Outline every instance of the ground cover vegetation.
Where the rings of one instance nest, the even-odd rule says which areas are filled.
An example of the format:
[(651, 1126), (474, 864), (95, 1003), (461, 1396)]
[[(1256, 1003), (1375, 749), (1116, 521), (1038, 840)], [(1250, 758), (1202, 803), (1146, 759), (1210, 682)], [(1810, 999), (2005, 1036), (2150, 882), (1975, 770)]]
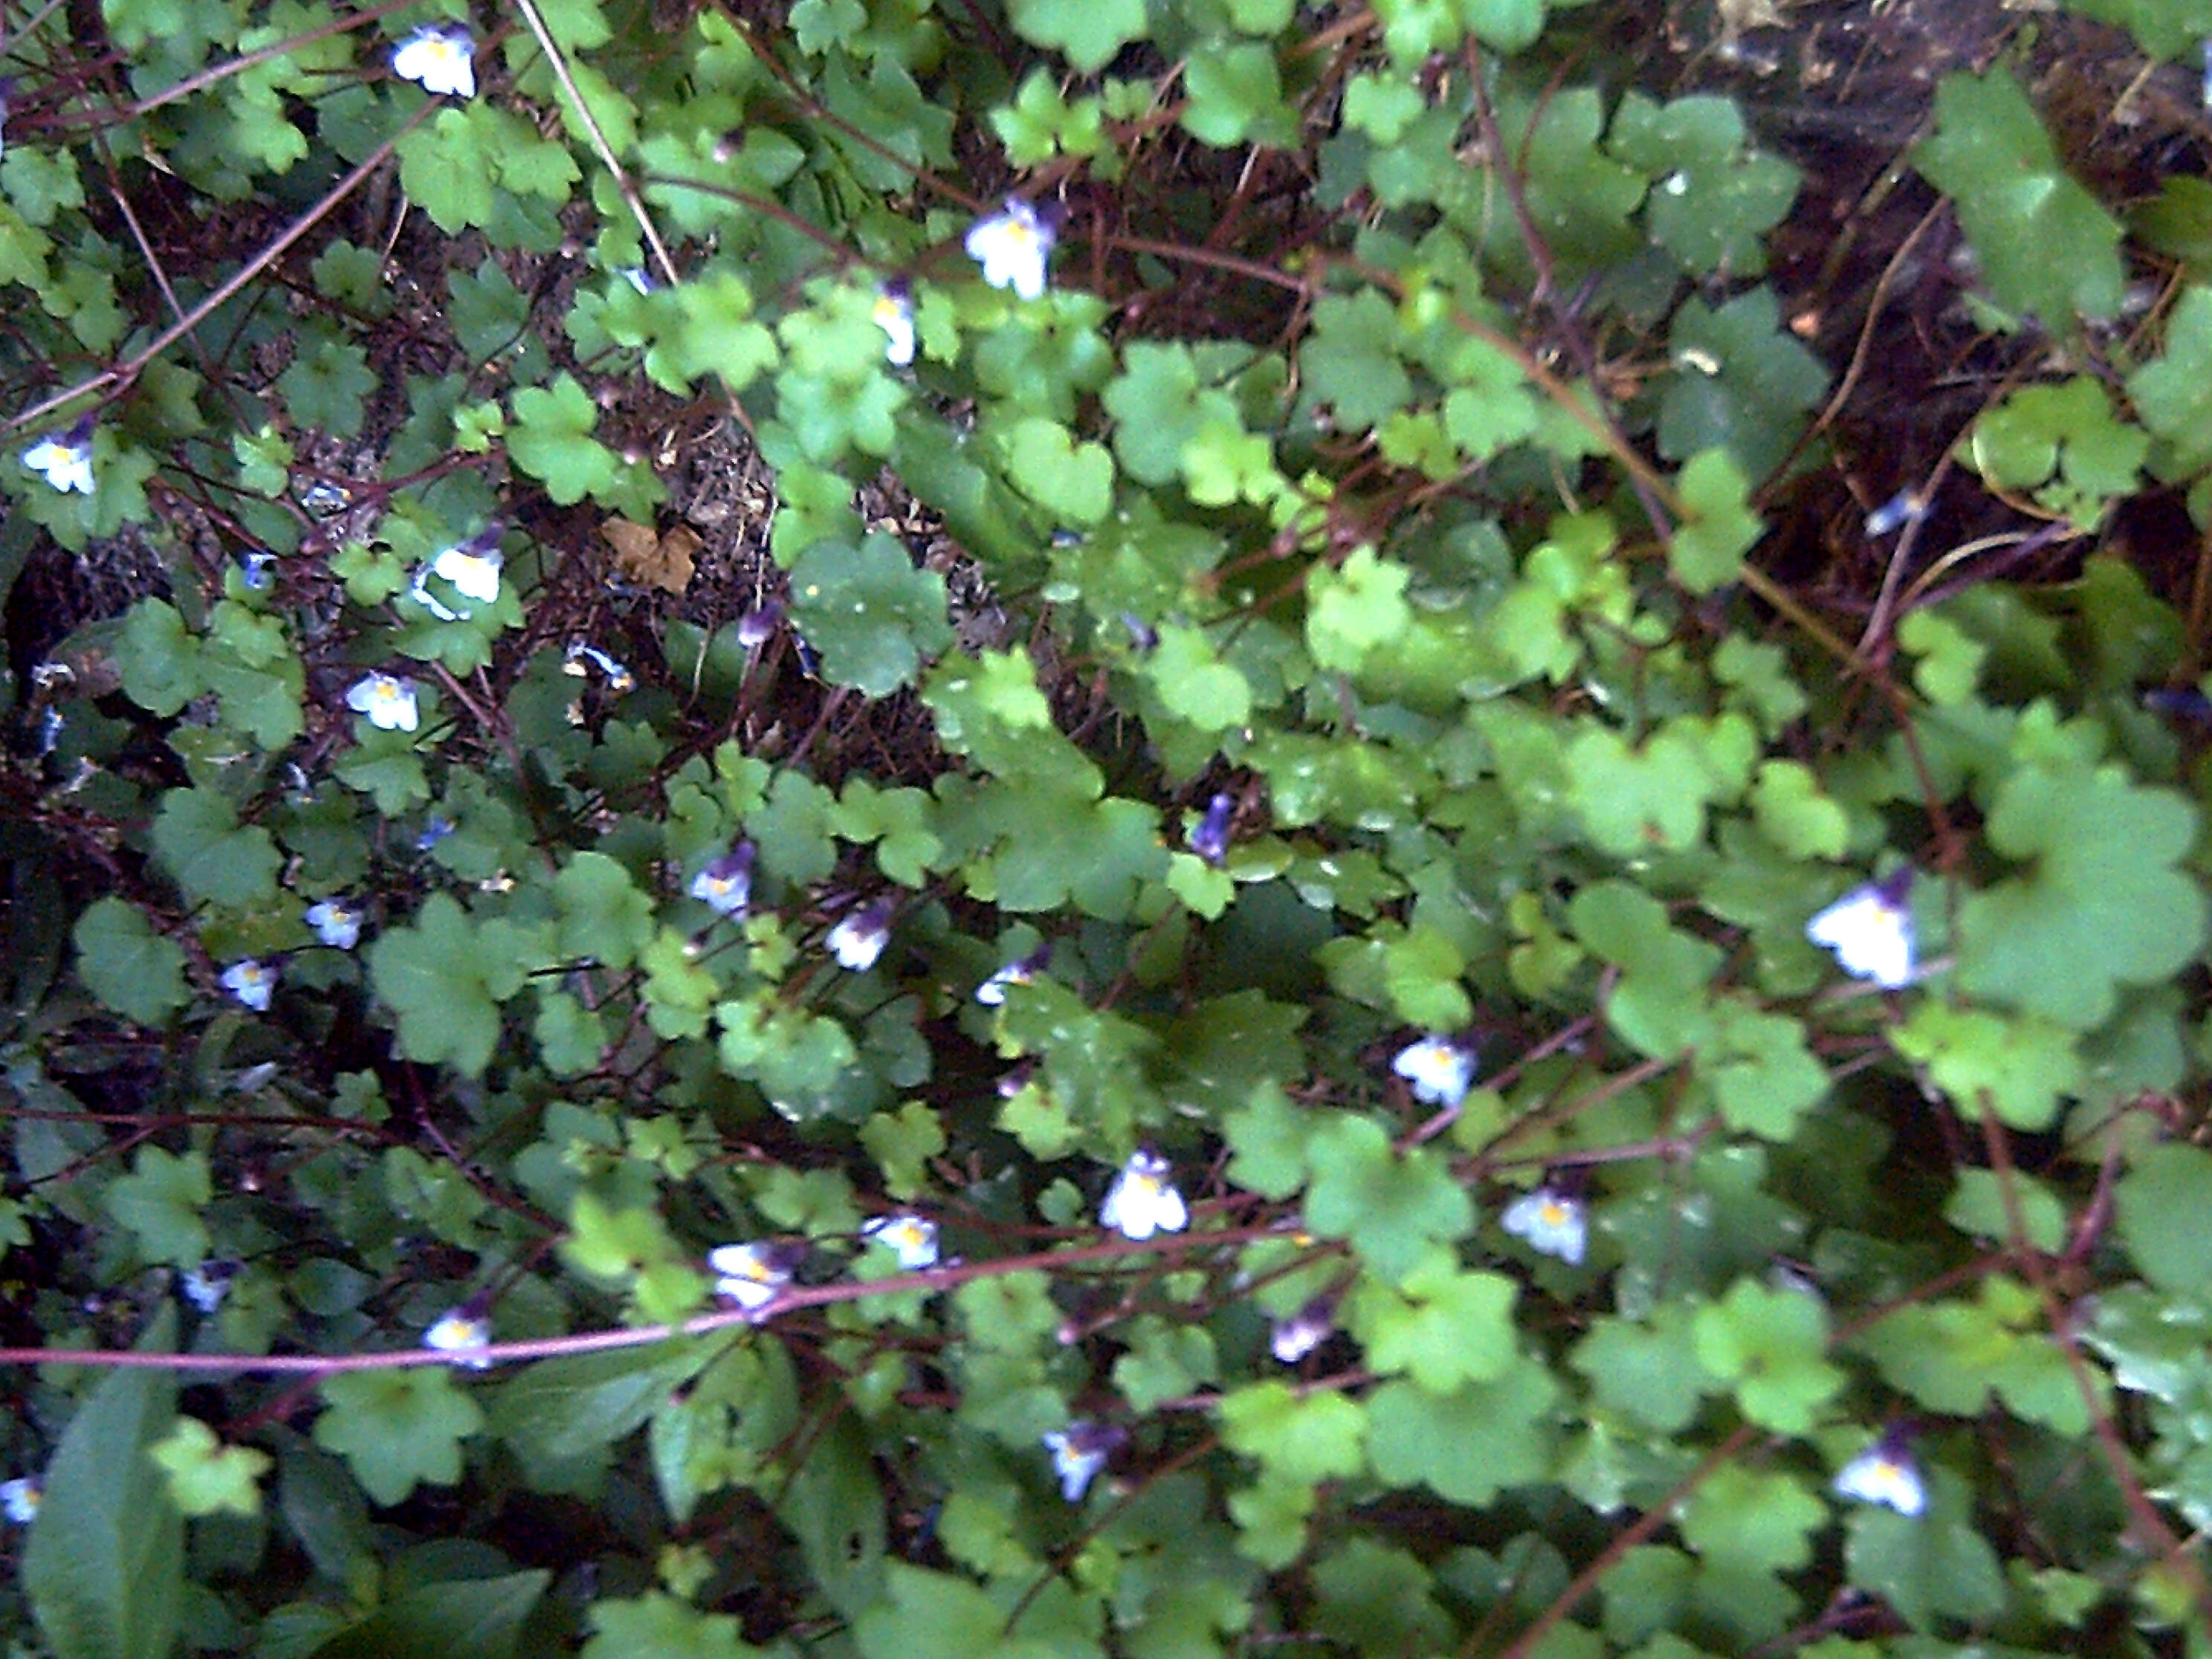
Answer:
[(0, 574), (8, 591), (0, 1188), (0, 1621), (13, 1654), (950, 1659), (2205, 1653), (2212, 1479), (2203, 821), (2212, 499), (2212, 4), (1503, 0), (537, 0), (343, 7), (312, 0), (8, 0), (0, 15)]

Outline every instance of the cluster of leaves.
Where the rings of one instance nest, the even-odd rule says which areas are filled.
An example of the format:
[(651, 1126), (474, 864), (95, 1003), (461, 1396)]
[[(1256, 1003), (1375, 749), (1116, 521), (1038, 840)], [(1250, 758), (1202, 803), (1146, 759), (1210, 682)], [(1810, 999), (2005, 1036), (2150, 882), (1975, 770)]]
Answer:
[[(2117, 558), (2037, 588), (1978, 580), (1968, 553), (1884, 594), (1855, 649), (1759, 563), (1769, 482), (1829, 464), (1814, 419), (1831, 375), (1786, 324), (1764, 250), (1800, 184), (1724, 100), (1606, 91), (1613, 8), (1540, 0), (797, 2), (780, 21), (607, 0), (478, 9), (474, 96), (434, 96), (390, 73), (392, 46), (460, 7), (113, 0), (44, 10), (6, 42), (0, 564), (140, 537), (165, 554), (170, 590), (68, 641), (26, 696), (5, 838), (18, 893), (4, 1048), (11, 1136), (0, 1269), (49, 1364), (17, 1357), (5, 1454), (44, 1486), (3, 1615), (61, 1659), (170, 1652), (986, 1655), (1514, 1654), (2204, 1651), (2205, 1574), (2181, 1539), (2212, 1525), (2212, 1268), (2202, 1247), (2204, 900), (2191, 734), (2143, 701), (2191, 667), (2177, 612)], [(2212, 191), (2177, 179), (2127, 227), (2069, 172), (2003, 64), (1945, 82), (1914, 165), (1957, 204), (1991, 327), (2072, 343), (1960, 434), (1957, 461), (2021, 511), (2085, 529), (2154, 490), (2212, 525)], [(672, 448), (724, 416), (773, 470), (785, 617), (680, 621), (608, 579), (578, 507), (649, 526), (669, 501)], [(902, 700), (930, 739), (921, 763), (738, 742), (794, 635), (833, 697)], [(1842, 981), (1806, 921), (1861, 881), (1909, 868), (1917, 971), (1892, 994)], [(943, 580), (863, 507), (885, 471), (975, 562), (1031, 645), (959, 644)], [(1060, 210), (1058, 268), (1041, 298), (986, 284), (961, 239), (1012, 187)], [(1126, 1239), (1097, 1219), (1112, 1172), (1149, 1147), (1189, 1199), (1188, 1226)], [(1836, 1472), (1908, 1422), (1923, 1501), (1894, 1511), (1832, 1490)], [(773, 1299), (732, 1310), (701, 1263), (730, 1241), (774, 1241), (791, 1264)], [(1480, 1050), (1474, 1085), (1416, 1099), (1390, 1061), (1425, 1033)], [(1588, 1218), (1571, 1254), (1500, 1218), (1540, 1182)], [(2148, 330), (2101, 331), (2154, 257), (2183, 273)], [(909, 1212), (936, 1222), (943, 1256), (906, 1267), (863, 1224)], [(83, 430), (94, 489), (64, 489), (16, 454)], [(2196, 51), (2161, 5), (2102, 2), (2154, 54)], [(458, 1368), (420, 1335), (459, 1310), (501, 1344)], [(487, 529), (504, 562), (486, 599), (441, 558)], [(830, 954), (832, 935), (888, 900), (889, 948)], [(571, 649), (573, 616), (617, 617), (657, 662), (606, 636)], [(409, 679), (408, 718), (351, 694), (372, 672)], [(911, 307), (914, 363), (887, 362), (884, 306)], [(745, 902), (697, 878), (751, 846)], [(1106, 1459), (1088, 1491), (1047, 1452), (1081, 1443)], [(359, 209), (371, 180), (396, 181), (408, 224)]]

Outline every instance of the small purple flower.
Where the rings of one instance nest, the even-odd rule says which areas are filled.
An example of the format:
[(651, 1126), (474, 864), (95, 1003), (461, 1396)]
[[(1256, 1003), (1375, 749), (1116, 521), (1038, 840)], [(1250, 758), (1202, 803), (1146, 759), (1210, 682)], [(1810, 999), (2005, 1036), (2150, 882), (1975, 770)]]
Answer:
[(1169, 1179), (1172, 1167), (1165, 1158), (1152, 1149), (1141, 1147), (1131, 1155), (1109, 1190), (1100, 1212), (1100, 1223), (1133, 1241), (1143, 1241), (1160, 1232), (1180, 1232), (1188, 1224), (1188, 1210), (1184, 1198)]
[(428, 817), (422, 830), (417, 836), (415, 845), (416, 852), (428, 853), (442, 841), (455, 833), (457, 825), (441, 814), (434, 812)]
[(1814, 915), (1806, 926), (1808, 940), (1833, 951), (1844, 972), (1890, 990), (1910, 985), (1915, 974), (1915, 939), (1909, 896), (1914, 872), (1908, 865), (1881, 881), (1856, 888)]
[(1889, 1508), (1900, 1515), (1915, 1518), (1924, 1511), (1927, 1498), (1923, 1480), (1910, 1449), (1911, 1433), (1904, 1425), (1892, 1425), (1879, 1440), (1850, 1460), (1837, 1474), (1832, 1486), (1838, 1495)]
[(377, 729), (416, 732), (419, 724), (419, 708), (415, 684), (410, 678), (377, 672), (370, 672), (348, 690), (345, 701), (349, 708), (365, 715)]
[(624, 664), (585, 641), (580, 639), (570, 641), (564, 653), (563, 671), (582, 678), (586, 672), (582, 664), (588, 663), (599, 669), (606, 680), (610, 690), (617, 694), (627, 693), (635, 688), (635, 677)]
[(1048, 966), (1052, 947), (1048, 940), (1027, 956), (1002, 966), (982, 982), (974, 994), (977, 1003), (991, 1006), (1003, 1006), (1008, 990), (1016, 985), (1027, 985)]
[(265, 592), (273, 586), (278, 562), (276, 555), (265, 550), (250, 548), (240, 550), (236, 556), (240, 582), (249, 592)]
[(39, 1512), (43, 1495), (42, 1481), (36, 1476), (19, 1476), (0, 1482), (0, 1515), (11, 1523), (20, 1526), (30, 1526)]
[(779, 601), (770, 600), (758, 607), (743, 613), (736, 624), (736, 637), (740, 647), (748, 650), (756, 649), (772, 637), (783, 616), (783, 607)]
[(1081, 1501), (1094, 1477), (1101, 1471), (1112, 1454), (1127, 1440), (1127, 1431), (1117, 1425), (1077, 1419), (1064, 1430), (1048, 1431), (1041, 1438), (1051, 1455), (1054, 1468), (1060, 1480), (1064, 1498), (1071, 1504)]
[(691, 880), (690, 894), (724, 916), (743, 917), (749, 906), (751, 874), (756, 854), (754, 843), (742, 839), (727, 853), (709, 860)]
[(889, 939), (895, 901), (886, 896), (846, 916), (830, 931), (826, 945), (842, 968), (854, 972), (866, 971), (878, 960)]
[(1224, 862), (1229, 844), (1231, 820), (1235, 808), (1235, 799), (1226, 792), (1214, 794), (1201, 821), (1189, 830), (1186, 842), (1190, 851), (1210, 865), (1218, 867)]
[(92, 465), (92, 443), (95, 422), (88, 415), (64, 433), (48, 434), (22, 453), (23, 465), (42, 475), (52, 488), (63, 493), (77, 492), (89, 495), (94, 493), (95, 483)]
[(1334, 1331), (1335, 1299), (1327, 1295), (1311, 1299), (1291, 1316), (1274, 1322), (1271, 1334), (1271, 1352), (1279, 1363), (1294, 1365), (1321, 1346)]

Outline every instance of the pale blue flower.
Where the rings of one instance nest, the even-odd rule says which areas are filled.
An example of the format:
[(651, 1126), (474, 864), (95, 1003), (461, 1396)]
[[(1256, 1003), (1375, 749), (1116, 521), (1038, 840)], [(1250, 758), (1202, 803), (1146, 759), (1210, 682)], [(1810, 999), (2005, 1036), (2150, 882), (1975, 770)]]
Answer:
[(257, 1012), (267, 1012), (279, 977), (276, 967), (257, 959), (247, 959), (234, 963), (223, 970), (219, 978), (222, 986), (238, 1002)]
[(1029, 955), (1000, 967), (980, 985), (975, 994), (975, 1001), (984, 1006), (995, 1006), (1004, 1004), (1007, 991), (1015, 986), (1029, 984), (1049, 963), (1050, 945), (1047, 941)]
[(1583, 1259), (1587, 1244), (1587, 1210), (1579, 1196), (1547, 1184), (1516, 1198), (1504, 1211), (1499, 1222), (1505, 1231), (1525, 1240), (1534, 1250), (1578, 1266)]
[(1078, 1419), (1063, 1430), (1047, 1431), (1042, 1437), (1060, 1483), (1064, 1498), (1072, 1504), (1081, 1500), (1093, 1478), (1103, 1469), (1109, 1457), (1127, 1439), (1126, 1431), (1117, 1426)]
[(0, 1513), (9, 1522), (19, 1526), (29, 1526), (38, 1515), (43, 1495), (42, 1482), (35, 1476), (22, 1476), (0, 1481)]
[(912, 364), (915, 350), (915, 315), (910, 290), (903, 279), (893, 278), (879, 288), (872, 312), (872, 319), (887, 337), (885, 357), (892, 365), (902, 367)]
[(341, 950), (351, 950), (357, 945), (365, 915), (362, 908), (343, 897), (334, 896), (308, 906), (303, 919), (324, 945)]
[(234, 1261), (210, 1260), (181, 1272), (178, 1279), (179, 1291), (197, 1310), (204, 1315), (212, 1315), (221, 1307), (240, 1264)]

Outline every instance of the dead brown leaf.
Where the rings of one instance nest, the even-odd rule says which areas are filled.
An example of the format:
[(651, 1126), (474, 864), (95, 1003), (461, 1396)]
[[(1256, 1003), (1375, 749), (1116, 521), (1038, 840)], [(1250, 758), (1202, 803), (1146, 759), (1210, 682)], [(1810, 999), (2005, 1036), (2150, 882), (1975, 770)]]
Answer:
[(703, 545), (702, 539), (687, 526), (679, 525), (664, 534), (647, 526), (615, 516), (602, 522), (601, 533), (614, 550), (616, 571), (623, 580), (678, 594), (684, 593), (695, 571), (695, 557)]

